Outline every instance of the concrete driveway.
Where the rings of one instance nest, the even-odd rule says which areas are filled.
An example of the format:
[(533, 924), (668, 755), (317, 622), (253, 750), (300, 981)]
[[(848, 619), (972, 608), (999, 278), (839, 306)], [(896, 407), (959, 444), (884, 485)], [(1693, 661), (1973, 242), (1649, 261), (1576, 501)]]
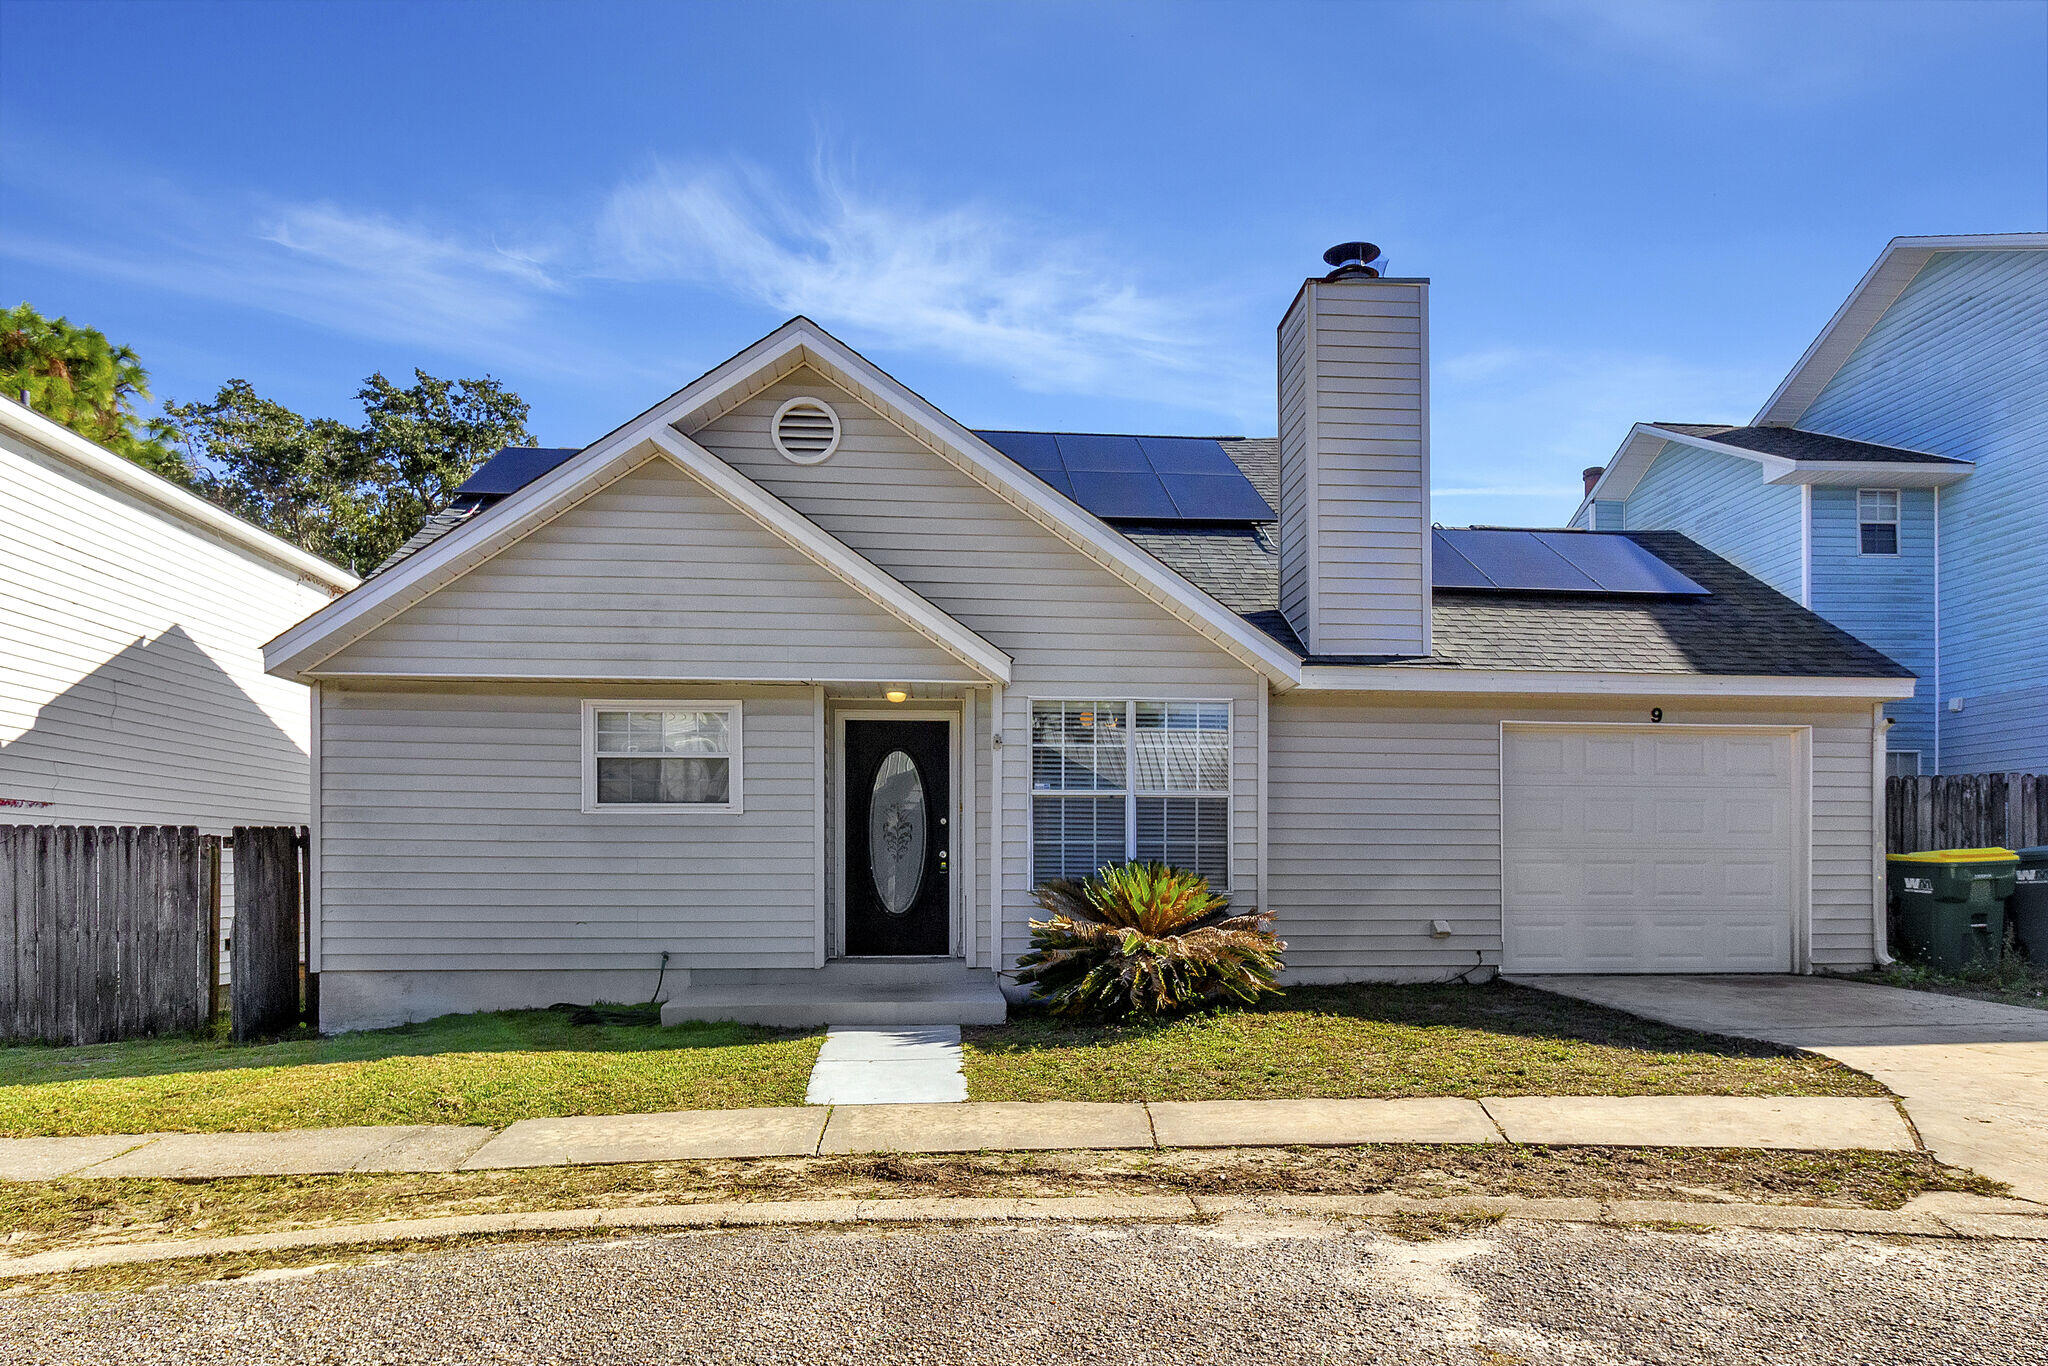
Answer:
[(1511, 976), (1511, 981), (1685, 1028), (1773, 1042), (1833, 1058), (1875, 1078), (1899, 1095), (1925, 1146), (1942, 1161), (2006, 1181), (2019, 1197), (2048, 1204), (2048, 1012), (1818, 976), (1602, 976)]

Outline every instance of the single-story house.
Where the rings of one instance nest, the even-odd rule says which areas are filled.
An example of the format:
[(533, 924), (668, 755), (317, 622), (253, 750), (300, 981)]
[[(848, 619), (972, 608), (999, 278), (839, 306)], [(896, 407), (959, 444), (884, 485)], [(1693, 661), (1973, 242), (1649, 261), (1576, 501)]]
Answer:
[(665, 1016), (840, 1022), (1000, 1018), (999, 974), (1027, 947), (1034, 885), (1135, 855), (1200, 869), (1241, 904), (1275, 911), (1292, 981), (1431, 980), (1504, 971), (1781, 972), (1866, 968), (1882, 954), (1882, 704), (1912, 695), (1908, 671), (1680, 534), (1432, 529), (1429, 496), (1428, 281), (1379, 277), (1362, 247), (1303, 285), (1279, 324), (1277, 440), (973, 431), (801, 316), (582, 450), (503, 452), (390, 565), (270, 643), (268, 668), (314, 689), (314, 964), (330, 1029), (548, 1002), (666, 998)]

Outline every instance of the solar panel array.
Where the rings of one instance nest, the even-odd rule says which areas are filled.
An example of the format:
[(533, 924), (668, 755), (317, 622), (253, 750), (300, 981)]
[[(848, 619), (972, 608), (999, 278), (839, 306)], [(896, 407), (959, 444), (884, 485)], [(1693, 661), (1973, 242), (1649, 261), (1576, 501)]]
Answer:
[(1710, 592), (1633, 541), (1618, 535), (1573, 532), (1482, 528), (1438, 529), (1433, 532), (1433, 582), (1434, 588), (1586, 594), (1640, 594), (1706, 596)]
[(1108, 519), (1156, 522), (1191, 521), (1268, 521), (1275, 515), (1216, 438), (997, 431), (979, 431), (975, 435), (1095, 515)]

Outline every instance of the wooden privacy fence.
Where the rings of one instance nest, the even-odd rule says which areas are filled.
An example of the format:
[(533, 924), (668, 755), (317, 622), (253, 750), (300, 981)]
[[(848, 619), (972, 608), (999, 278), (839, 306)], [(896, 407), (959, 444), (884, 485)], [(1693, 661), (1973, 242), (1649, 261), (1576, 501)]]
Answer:
[(1888, 778), (1887, 784), (1886, 836), (1888, 853), (1909, 853), (1935, 849), (2001, 846), (2011, 849), (2048, 844), (2048, 774), (2016, 773), (1986, 773)]
[[(200, 1029), (213, 1017), (219, 969), (223, 837), (174, 826), (11, 826), (0, 826), (0, 1038), (78, 1044)], [(274, 1032), (297, 1020), (305, 835), (297, 828), (260, 827), (236, 831), (234, 873), (238, 886), (231, 1010)], [(288, 1014), (278, 1003), (289, 994)]]

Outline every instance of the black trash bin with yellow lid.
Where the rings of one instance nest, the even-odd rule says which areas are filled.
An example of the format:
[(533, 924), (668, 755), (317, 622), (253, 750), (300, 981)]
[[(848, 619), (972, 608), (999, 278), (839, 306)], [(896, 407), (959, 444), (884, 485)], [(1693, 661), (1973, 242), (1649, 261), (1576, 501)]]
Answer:
[(2004, 847), (1930, 851), (1888, 856), (1889, 890), (1898, 910), (1899, 950), (1922, 965), (1949, 970), (1995, 965), (2002, 957), (2005, 929), (2005, 902), (2013, 890), (2020, 857)]

